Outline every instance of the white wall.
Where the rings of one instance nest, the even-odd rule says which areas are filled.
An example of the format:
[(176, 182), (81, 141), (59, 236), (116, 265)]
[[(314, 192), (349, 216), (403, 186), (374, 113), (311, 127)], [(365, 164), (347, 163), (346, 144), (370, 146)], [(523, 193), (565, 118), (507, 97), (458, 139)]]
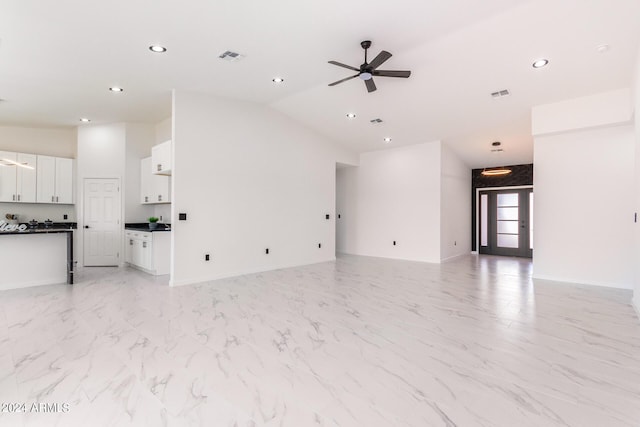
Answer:
[(352, 254), (440, 263), (441, 149), (441, 143), (437, 141), (410, 146), (365, 153), (360, 155), (360, 163), (357, 168), (339, 171), (338, 191), (341, 214), (345, 211), (345, 221), (342, 226), (341, 250)]
[[(33, 128), (6, 126), (0, 126), (0, 151), (9, 151), (69, 158), (76, 158), (77, 128)], [(4, 218), (4, 214), (9, 213), (19, 214), (19, 221), (24, 222), (34, 219), (41, 221), (48, 219), (58, 222), (65, 221), (76, 222), (75, 206), (71, 205), (12, 203), (0, 203), (0, 218)], [(63, 219), (66, 213), (68, 219)]]
[(76, 128), (33, 128), (4, 126), (0, 126), (0, 150), (28, 153), (70, 158), (76, 158), (76, 147), (77, 133)]
[(630, 88), (621, 89), (563, 101), (555, 103), (536, 106), (532, 108), (532, 135), (546, 135), (576, 130), (629, 123), (632, 116), (632, 94)]
[[(336, 161), (356, 162), (356, 156), (331, 144), (328, 140), (279, 113), (265, 107), (248, 103), (218, 99), (211, 96), (175, 91), (173, 102), (173, 142), (174, 154), (172, 218), (173, 224), (171, 284), (177, 285), (278, 268), (332, 260), (335, 253), (334, 213), (335, 209), (335, 173)], [(188, 213), (188, 221), (177, 221), (178, 212)], [(211, 253), (211, 261), (204, 262), (204, 253)], [(331, 220), (325, 220), (325, 214), (331, 214)], [(265, 255), (265, 248), (270, 248), (270, 255)]]
[(358, 193), (358, 167), (341, 167), (336, 170), (336, 252), (353, 254), (357, 253), (357, 247), (358, 201), (357, 197)]
[(441, 148), (442, 152), (441, 165), (441, 201), (440, 228), (441, 236), (440, 257), (442, 261), (455, 257), (470, 253), (471, 240), (471, 169), (456, 156), (444, 143)]
[(534, 143), (534, 182), (535, 194), (534, 219), (534, 277), (538, 278), (624, 288), (632, 288), (634, 272), (633, 214), (634, 210), (633, 191), (634, 169), (634, 131), (632, 125), (627, 125), (568, 132), (556, 135), (536, 137)]
[(172, 117), (169, 117), (159, 122), (155, 126), (155, 144), (158, 144), (168, 140), (172, 139)]
[[(77, 237), (77, 244), (74, 249), (78, 267), (83, 267), (83, 240), (84, 178), (119, 178), (121, 185), (121, 194), (124, 194), (124, 179), (126, 167), (126, 126), (123, 122), (118, 124), (82, 126), (78, 128), (77, 151), (77, 200), (76, 204), (78, 224)], [(121, 197), (122, 216), (124, 220), (124, 199)], [(122, 244), (120, 253), (124, 255), (124, 248)]]
[(149, 217), (154, 215), (154, 205), (144, 205), (140, 203), (140, 185), (141, 175), (140, 160), (151, 155), (151, 147), (155, 145), (156, 133), (155, 125), (148, 124), (132, 123), (126, 123), (126, 142), (125, 146), (126, 156), (125, 185), (124, 203), (125, 223), (146, 222)]
[[(634, 190), (635, 212), (640, 215), (640, 50), (639, 48), (636, 62), (633, 97), (633, 104), (635, 116), (635, 186)], [(634, 224), (635, 247), (634, 258), (635, 272), (633, 303), (639, 316), (640, 316), (640, 221)]]

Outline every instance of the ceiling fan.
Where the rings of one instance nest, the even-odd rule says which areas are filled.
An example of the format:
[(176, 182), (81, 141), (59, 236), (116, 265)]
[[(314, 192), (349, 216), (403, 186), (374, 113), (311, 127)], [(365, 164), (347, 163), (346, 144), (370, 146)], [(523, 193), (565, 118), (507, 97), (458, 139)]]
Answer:
[(368, 92), (372, 92), (376, 90), (376, 86), (373, 80), (373, 76), (386, 77), (392, 77), (407, 78), (411, 75), (411, 71), (377, 70), (377, 68), (390, 58), (392, 54), (383, 50), (369, 63), (367, 61), (367, 51), (370, 47), (372, 43), (368, 40), (361, 42), (361, 46), (365, 51), (365, 59), (363, 64), (358, 68), (334, 61), (328, 61), (328, 63), (359, 72), (358, 74), (345, 78), (329, 84), (329, 86), (333, 86), (354, 78), (358, 77), (364, 81)]

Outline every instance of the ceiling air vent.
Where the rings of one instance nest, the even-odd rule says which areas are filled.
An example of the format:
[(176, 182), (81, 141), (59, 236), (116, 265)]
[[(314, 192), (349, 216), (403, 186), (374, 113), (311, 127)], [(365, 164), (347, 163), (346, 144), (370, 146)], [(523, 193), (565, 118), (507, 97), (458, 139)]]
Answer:
[(219, 55), (219, 58), (225, 60), (225, 61), (234, 62), (240, 60), (244, 58), (244, 55), (229, 50), (224, 52)]
[(375, 124), (382, 123), (383, 121), (383, 120), (379, 118), (375, 118), (377, 119), (373, 119), (369, 121), (373, 124)]
[(502, 90), (491, 93), (492, 98), (496, 99), (508, 96), (510, 95), (510, 93), (509, 91), (505, 89), (506, 90)]

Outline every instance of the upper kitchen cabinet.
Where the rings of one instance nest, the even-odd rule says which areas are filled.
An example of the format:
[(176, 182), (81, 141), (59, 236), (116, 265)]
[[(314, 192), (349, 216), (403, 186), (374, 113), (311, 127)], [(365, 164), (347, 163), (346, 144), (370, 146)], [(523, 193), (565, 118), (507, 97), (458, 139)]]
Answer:
[(43, 203), (73, 204), (73, 161), (72, 159), (38, 155), (37, 182), (37, 203)]
[(157, 145), (152, 147), (152, 158), (151, 173), (158, 175), (172, 175), (172, 141), (170, 140)]
[(0, 202), (15, 202), (32, 203), (36, 202), (36, 172), (37, 156), (32, 154), (8, 152), (0, 152), (0, 184)]
[(141, 204), (148, 204), (171, 203), (171, 186), (170, 177), (150, 173), (152, 161), (152, 157), (149, 157), (141, 159)]

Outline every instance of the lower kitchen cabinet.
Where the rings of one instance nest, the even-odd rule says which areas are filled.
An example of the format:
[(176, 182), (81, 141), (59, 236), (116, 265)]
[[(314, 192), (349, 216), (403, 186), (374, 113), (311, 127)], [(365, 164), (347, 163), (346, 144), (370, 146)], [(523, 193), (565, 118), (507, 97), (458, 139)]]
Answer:
[(170, 250), (170, 243), (171, 233), (166, 231), (148, 232), (129, 230), (125, 230), (126, 241), (125, 256), (125, 262), (134, 267), (153, 275), (162, 275), (169, 274)]

